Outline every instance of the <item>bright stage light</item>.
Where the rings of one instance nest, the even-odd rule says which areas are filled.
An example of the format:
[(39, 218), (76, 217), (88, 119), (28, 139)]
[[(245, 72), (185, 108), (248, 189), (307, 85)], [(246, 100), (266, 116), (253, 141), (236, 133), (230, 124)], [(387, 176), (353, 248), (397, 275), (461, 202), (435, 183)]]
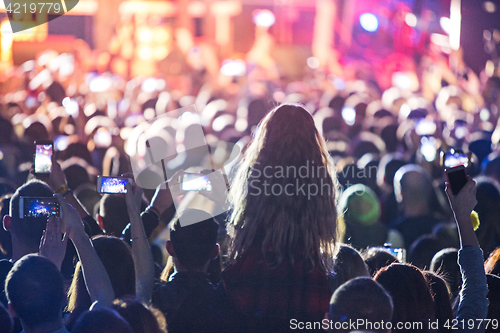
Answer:
[(317, 58), (313, 57), (309, 57), (308, 59), (307, 57), (307, 64), (311, 69), (315, 69), (319, 68), (320, 64), (319, 60)]
[(486, 12), (490, 13), (494, 13), (496, 11), (496, 7), (495, 3), (494, 3), (490, 1), (486, 1), (483, 3), (483, 7)]
[(362, 28), (369, 32), (373, 32), (377, 31), (379, 24), (377, 17), (374, 14), (370, 13), (365, 13), (361, 15), (360, 14), (359, 21)]
[(226, 76), (242, 76), (246, 74), (246, 64), (243, 60), (239, 59), (234, 60), (230, 59), (227, 59), (222, 62), (221, 70), (220, 68), (220, 73)]
[(258, 9), (260, 10), (255, 10), (253, 13), (253, 21), (257, 26), (266, 27), (271, 27), (275, 22), (275, 17), (273, 13), (269, 10), (265, 9)]
[(405, 16), (405, 21), (408, 26), (412, 27), (416, 27), (417, 23), (417, 17), (412, 13), (407, 13)]

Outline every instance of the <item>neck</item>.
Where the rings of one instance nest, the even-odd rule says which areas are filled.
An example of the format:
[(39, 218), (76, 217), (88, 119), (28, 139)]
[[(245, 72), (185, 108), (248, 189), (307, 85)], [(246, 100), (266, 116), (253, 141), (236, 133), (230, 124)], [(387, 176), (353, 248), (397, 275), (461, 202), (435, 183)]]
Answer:
[(25, 244), (12, 234), (12, 261), (16, 261), (28, 254), (34, 253), (38, 253), (39, 251), (39, 247), (37, 246), (29, 246)]
[(431, 212), (430, 211), (427, 204), (425, 203), (413, 203), (409, 204), (405, 204), (404, 207), (404, 212), (405, 216), (410, 217), (427, 215)]
[(189, 268), (179, 263), (177, 259), (175, 257), (174, 260), (174, 265), (176, 272), (189, 272), (206, 273), (210, 262), (207, 262), (203, 267), (195, 268)]
[(43, 323), (39, 325), (33, 327), (29, 327), (22, 323), (23, 324), (24, 332), (27, 333), (48, 333), (56, 331), (64, 327), (62, 319), (60, 320), (55, 322), (51, 322)]

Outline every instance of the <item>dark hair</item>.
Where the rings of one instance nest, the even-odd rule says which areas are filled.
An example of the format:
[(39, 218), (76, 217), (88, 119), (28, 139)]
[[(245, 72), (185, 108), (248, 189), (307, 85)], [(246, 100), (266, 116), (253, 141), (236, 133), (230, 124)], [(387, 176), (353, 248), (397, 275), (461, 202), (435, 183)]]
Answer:
[[(129, 323), (132, 328), (134, 333), (162, 333), (157, 319), (153, 313), (139, 301), (129, 297), (123, 299), (115, 300), (112, 306), (112, 308), (116, 311)], [(157, 309), (154, 314), (158, 315), (158, 314), (162, 315)]]
[[(489, 301), (488, 312), (487, 319), (496, 319), (500, 318), (500, 277), (490, 274), (486, 274), (488, 288), (488, 292), (487, 297)], [(493, 332), (498, 332), (490, 325), (485, 331), (486, 333)]]
[[(170, 233), (170, 238), (176, 254), (177, 260), (183, 265), (189, 268), (198, 268), (204, 265), (211, 259), (210, 257), (217, 242), (218, 230), (219, 226), (209, 214), (203, 211), (194, 209), (188, 209), (173, 223)], [(194, 221), (201, 221), (186, 226), (182, 226), (183, 223), (189, 223)]]
[(20, 196), (31, 197), (53, 197), (54, 192), (47, 184), (39, 180), (32, 180), (17, 189), (10, 201), (10, 216), (12, 221), (11, 224), (11, 232), (15, 234), (18, 239), (20, 239), (23, 243), (34, 246), (38, 246), (43, 233), (46, 227), (47, 219), (46, 217), (36, 218), (34, 217), (20, 218), (19, 214)]
[(12, 333), (13, 331), (14, 326), (13, 319), (10, 314), (8, 310), (5, 307), (1, 301), (0, 303), (0, 333)]
[(73, 333), (134, 333), (128, 322), (123, 318), (114, 310), (106, 308), (92, 311), (85, 311), (78, 319), (71, 331)]
[(119, 195), (111, 194), (105, 194), (102, 198), (100, 202), (99, 213), (102, 218), (103, 226), (106, 234), (114, 236), (120, 237), (124, 229), (130, 222), (130, 216), (129, 218), (126, 202), (124, 197)]
[(486, 273), (494, 275), (500, 277), (500, 247), (497, 247), (489, 256), (485, 263), (485, 269)]
[(25, 256), (16, 262), (7, 277), (5, 287), (7, 298), (23, 324), (29, 327), (35, 327), (41, 324), (58, 320), (61, 320), (62, 310), (64, 299), (64, 294), (63, 279), (57, 267), (47, 259), (34, 254), (30, 254)]
[(434, 304), (435, 318), (439, 325), (438, 332), (447, 332), (452, 331), (444, 327), (443, 324), (451, 322), (454, 318), (450, 298), (450, 292), (446, 283), (444, 279), (438, 275), (432, 272), (424, 271), (423, 273), (425, 277), (431, 292), (433, 298)]
[(431, 262), (430, 271), (439, 274), (447, 283), (453, 298), (457, 297), (461, 288), (462, 284), (462, 280), (461, 275), (460, 268), (457, 262), (458, 258), (458, 250), (454, 248), (448, 248), (441, 250), (435, 254)]
[(339, 251), (334, 259), (334, 270), (335, 274), (334, 279), (334, 285), (332, 289), (337, 289), (341, 285), (350, 280), (354, 278), (363, 276), (368, 277), (369, 273), (368, 269), (365, 263), (358, 252), (353, 248), (347, 245), (340, 245)]
[(77, 164), (72, 164), (66, 167), (65, 167), (63, 171), (65, 175), (67, 180), (67, 184), (68, 188), (74, 191), (77, 187), (83, 184), (90, 182), (89, 174), (86, 168), (81, 165)]
[[(367, 277), (357, 277), (341, 285), (333, 294), (330, 302), (329, 319), (334, 322), (356, 321), (359, 319), (363, 319), (369, 322), (375, 323), (388, 322), (391, 320), (393, 313), (393, 303), (391, 297), (380, 284)], [(385, 329), (377, 330), (370, 329), (370, 331), (379, 332), (385, 332)], [(340, 332), (342, 330), (335, 330)], [(351, 330), (345, 330), (346, 332)]]
[(416, 239), (411, 245), (409, 251), (408, 262), (423, 270), (430, 268), (431, 261), (435, 254), (439, 251), (444, 248), (441, 241), (435, 236), (431, 234), (424, 234)]
[[(92, 241), (96, 252), (103, 264), (110, 278), (116, 298), (121, 298), (127, 295), (135, 295), (135, 268), (131, 252), (129, 246), (122, 240), (118, 238), (110, 236), (101, 236), (94, 237)], [(91, 300), (87, 291), (80, 261), (76, 266), (72, 283), (68, 292), (68, 303), (67, 310), (71, 313), (68, 322), (69, 328), (74, 323), (81, 313), (90, 308), (91, 304)]]
[[(397, 322), (414, 323), (411, 325), (422, 325), (421, 332), (429, 332), (428, 324), (429, 320), (434, 320), (434, 306), (432, 296), (424, 276), (420, 270), (416, 267), (408, 264), (392, 264), (381, 269), (375, 275), (374, 280), (380, 283), (387, 291), (391, 295), (394, 306), (394, 311), (392, 319), (395, 328)], [(394, 332), (402, 332), (403, 330), (394, 329)]]
[(380, 250), (373, 248), (369, 248), (361, 254), (368, 268), (370, 275), (373, 276), (382, 268), (387, 266), (393, 263), (399, 263), (398, 259), (394, 256), (386, 251)]

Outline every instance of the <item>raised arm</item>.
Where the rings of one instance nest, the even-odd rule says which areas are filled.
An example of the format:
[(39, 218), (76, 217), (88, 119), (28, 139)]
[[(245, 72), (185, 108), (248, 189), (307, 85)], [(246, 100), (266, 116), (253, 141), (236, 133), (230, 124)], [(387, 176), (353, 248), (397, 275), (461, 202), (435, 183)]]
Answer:
[[(460, 295), (460, 301), (457, 315), (457, 319), (464, 320), (472, 319), (470, 323), (474, 322), (474, 328), (463, 331), (474, 332), (484, 332), (484, 326), (479, 327), (480, 319), (485, 319), (487, 315), (489, 301), (486, 296), (488, 292), (483, 260), (483, 253), (480, 247), (472, 225), (470, 214), (477, 203), (476, 196), (476, 183), (468, 176), (468, 181), (457, 195), (454, 196), (448, 183), (446, 187), (446, 192), (453, 211), (458, 228), (461, 246), (459, 253), (458, 262), (462, 276), (462, 287)], [(465, 330), (470, 326), (464, 326)]]
[(60, 204), (62, 217), (66, 231), (73, 243), (76, 249), (82, 267), (82, 271), (87, 290), (93, 304), (93, 309), (109, 306), (113, 303), (115, 296), (111, 282), (106, 270), (95, 250), (90, 239), (84, 229), (83, 223), (77, 210), (68, 203), (63, 196), (59, 194), (55, 194)]
[(140, 215), (140, 209), (143, 191), (139, 186), (128, 183), (126, 185), (127, 192), (126, 197), (127, 209), (130, 220), (130, 224), (132, 244), (132, 253), (134, 262), (136, 279), (136, 296), (138, 300), (146, 304), (150, 304), (154, 282), (154, 265), (153, 258), (149, 244)]

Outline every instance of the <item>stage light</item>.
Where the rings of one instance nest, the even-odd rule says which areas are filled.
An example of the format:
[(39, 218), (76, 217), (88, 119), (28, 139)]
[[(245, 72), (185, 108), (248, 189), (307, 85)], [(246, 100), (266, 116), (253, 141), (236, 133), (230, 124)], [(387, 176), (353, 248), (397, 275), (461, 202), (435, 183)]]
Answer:
[(273, 13), (269, 10), (265, 9), (258, 9), (260, 10), (255, 10), (253, 13), (253, 21), (257, 26), (264, 27), (271, 27), (275, 22), (275, 17)]
[(450, 18), (445, 17), (441, 17), (440, 20), (440, 24), (443, 31), (449, 35), (451, 30), (451, 22)]
[(235, 60), (229, 59), (227, 59), (222, 62), (221, 70), (220, 68), (220, 73), (226, 76), (242, 76), (246, 74), (246, 63), (242, 60), (239, 59)]
[(150, 48), (152, 47), (144, 46), (140, 46), (138, 49), (138, 55), (140, 59), (145, 60), (150, 60), (153, 56), (153, 50)]
[(405, 16), (405, 21), (408, 26), (412, 27), (416, 27), (417, 23), (417, 17), (412, 13), (407, 13)]
[(317, 58), (313, 57), (309, 57), (308, 59), (307, 57), (307, 64), (311, 69), (315, 69), (319, 68), (320, 64), (319, 60)]
[(68, 98), (70, 97), (65, 97), (62, 102), (63, 105), (65, 109), (68, 114), (74, 117), (77, 117), (79, 114), (79, 106), (76, 100), (72, 99)]
[(351, 126), (354, 125), (356, 116), (356, 112), (354, 108), (349, 106), (343, 108), (341, 114), (343, 118), (347, 125)]
[(377, 31), (379, 24), (377, 17), (374, 14), (370, 13), (365, 13), (361, 15), (360, 14), (359, 21), (362, 28), (369, 32), (373, 32)]
[(496, 11), (496, 7), (495, 3), (494, 3), (490, 1), (486, 1), (483, 3), (483, 7), (486, 12), (490, 13), (494, 13)]

